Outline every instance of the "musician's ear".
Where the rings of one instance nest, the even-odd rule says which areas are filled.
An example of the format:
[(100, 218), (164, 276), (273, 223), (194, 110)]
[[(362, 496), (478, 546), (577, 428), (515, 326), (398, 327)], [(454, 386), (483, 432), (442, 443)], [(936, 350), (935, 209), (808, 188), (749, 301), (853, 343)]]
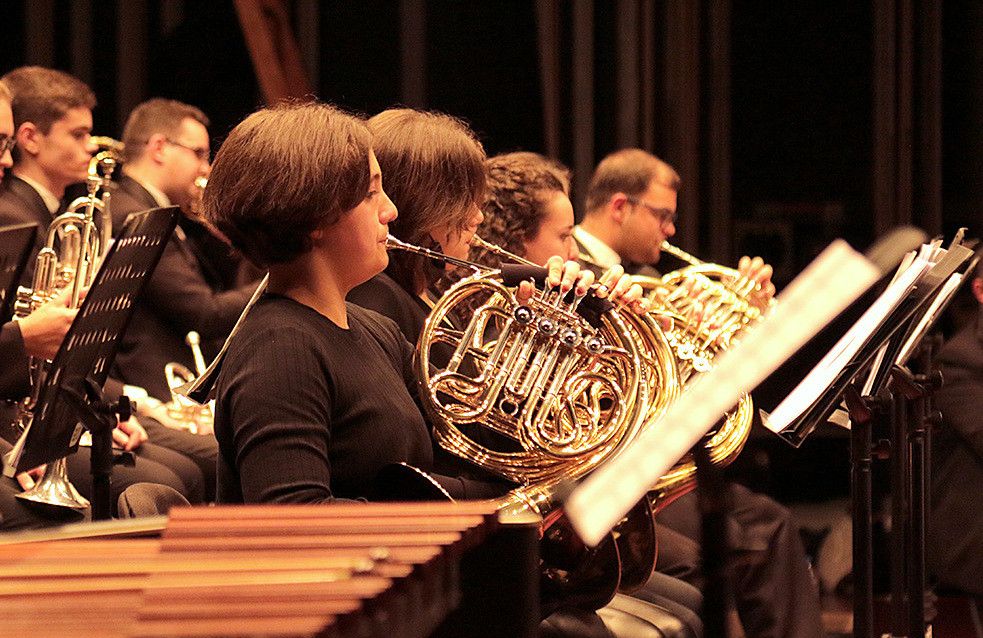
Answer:
[(609, 208), (611, 209), (613, 219), (619, 223), (622, 223), (628, 212), (628, 202), (629, 204), (628, 195), (618, 192), (613, 194), (609, 200)]
[(16, 129), (15, 136), (17, 143), (17, 148), (33, 156), (39, 153), (41, 132), (33, 122), (25, 121)]
[(972, 290), (974, 296), (980, 304), (983, 304), (983, 278), (975, 277), (972, 282), (971, 286)]

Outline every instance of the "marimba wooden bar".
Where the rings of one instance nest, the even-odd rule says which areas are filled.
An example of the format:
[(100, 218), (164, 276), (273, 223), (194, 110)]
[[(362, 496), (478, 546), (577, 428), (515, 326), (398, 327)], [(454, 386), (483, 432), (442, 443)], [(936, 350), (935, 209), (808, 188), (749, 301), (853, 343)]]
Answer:
[(538, 619), (538, 572), (537, 529), (535, 523), (503, 523), (488, 503), (416, 503), (408, 504), (354, 504), (315, 506), (229, 506), (174, 509), (159, 538), (46, 540), (44, 531), (0, 544), (0, 633), (5, 636), (139, 637), (143, 638), (229, 636), (412, 638), (430, 636), (534, 636)]

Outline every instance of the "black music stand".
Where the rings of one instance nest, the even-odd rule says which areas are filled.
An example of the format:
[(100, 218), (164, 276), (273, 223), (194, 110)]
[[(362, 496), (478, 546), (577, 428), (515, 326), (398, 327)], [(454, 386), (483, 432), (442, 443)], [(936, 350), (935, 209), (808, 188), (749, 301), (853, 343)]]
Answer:
[(118, 404), (109, 405), (102, 400), (101, 391), (118, 348), (118, 343), (132, 316), (136, 302), (158, 262), (177, 222), (179, 211), (177, 207), (154, 209), (129, 218), (110, 248), (78, 313), (50, 367), (39, 395), (32, 422), (16, 444), (5, 471), (19, 472), (65, 457), (78, 446), (79, 422), (92, 432), (92, 450), (91, 457), (93, 480), (92, 518), (96, 520), (109, 519), (111, 510), (110, 481), (112, 462), (112, 432), (118, 415), (128, 418), (129, 400), (123, 396)]
[[(886, 437), (876, 454), (880, 459), (889, 455), (892, 511), (891, 550), (891, 632), (893, 636), (923, 637), (926, 629), (925, 606), (925, 553), (927, 489), (930, 472), (931, 429), (941, 418), (933, 408), (932, 396), (943, 384), (941, 373), (931, 370), (937, 340), (926, 337), (954, 294), (940, 299), (927, 323), (919, 326), (915, 320), (892, 338), (879, 370), (873, 370), (876, 381), (869, 396), (860, 396), (855, 388), (849, 397), (851, 419), (855, 424), (851, 434), (852, 485), (857, 497), (854, 501), (855, 601), (855, 636), (873, 636), (872, 528), (871, 465), (875, 453), (872, 430), (875, 425)], [(907, 352), (919, 352), (916, 372), (908, 368), (898, 345), (910, 338), (914, 344)], [(964, 285), (968, 274), (974, 271), (977, 259), (968, 257), (960, 268)]]
[(17, 286), (26, 267), (36, 235), (38, 227), (36, 223), (24, 223), (0, 228), (0, 323), (7, 321), (11, 317)]
[[(895, 563), (892, 578), (894, 618), (904, 618), (903, 623), (895, 622), (895, 628), (903, 632), (905, 622), (912, 628), (924, 624), (922, 596), (918, 596), (917, 613), (909, 587), (920, 579), (919, 591), (924, 590), (924, 518), (926, 454), (927, 398), (938, 384), (926, 374), (915, 376), (896, 363), (904, 345), (911, 338), (921, 338), (925, 333), (914, 335), (923, 316), (934, 309), (932, 303), (943, 291), (943, 284), (956, 272), (966, 273), (975, 263), (972, 251), (960, 244), (958, 237), (945, 256), (920, 278), (915, 287), (867, 337), (859, 351), (811, 406), (794, 423), (778, 434), (796, 447), (842, 403), (846, 403), (851, 419), (851, 491), (853, 526), (854, 636), (873, 637), (873, 591), (872, 522), (873, 514), (871, 474), (874, 427), (886, 429), (893, 440), (892, 475), (896, 522), (897, 536), (893, 537), (892, 560), (913, 563), (908, 569)], [(865, 395), (857, 377), (873, 363), (871, 390)], [(907, 402), (915, 402), (916, 422), (909, 427)], [(920, 505), (908, 507), (912, 493)], [(920, 546), (908, 541), (917, 536), (921, 538)], [(917, 511), (921, 521), (913, 521), (912, 511)], [(884, 356), (876, 358), (883, 348)], [(921, 638), (923, 630), (915, 634)]]

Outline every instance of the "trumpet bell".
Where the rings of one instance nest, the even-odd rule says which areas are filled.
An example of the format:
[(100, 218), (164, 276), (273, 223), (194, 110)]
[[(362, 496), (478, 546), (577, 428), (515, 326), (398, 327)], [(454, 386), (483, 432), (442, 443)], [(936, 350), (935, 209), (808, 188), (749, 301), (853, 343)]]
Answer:
[(41, 479), (31, 488), (15, 496), (19, 499), (47, 506), (65, 508), (76, 510), (86, 510), (90, 505), (89, 501), (80, 494), (68, 479), (66, 458), (62, 458), (47, 464)]

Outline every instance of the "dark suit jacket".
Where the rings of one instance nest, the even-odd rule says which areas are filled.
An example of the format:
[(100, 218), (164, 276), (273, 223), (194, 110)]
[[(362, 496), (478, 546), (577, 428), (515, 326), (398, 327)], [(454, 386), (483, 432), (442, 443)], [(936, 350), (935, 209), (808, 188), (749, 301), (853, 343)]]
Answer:
[(943, 415), (943, 426), (935, 430), (933, 442), (931, 503), (931, 520), (928, 553), (929, 562), (941, 584), (983, 595), (983, 328), (982, 321), (966, 327), (950, 340), (939, 353), (938, 360), (944, 379), (943, 387), (936, 394), (937, 404)]
[(31, 391), (28, 367), (28, 357), (24, 348), (24, 344), (19, 328), (15, 322), (9, 322), (0, 327), (0, 400), (18, 400), (28, 395)]
[[(184, 218), (168, 244), (152, 277), (140, 299), (117, 356), (112, 374), (126, 383), (145, 387), (151, 395), (168, 401), (171, 396), (164, 377), (164, 366), (169, 362), (179, 362), (194, 371), (191, 349), (184, 343), (187, 333), (193, 330), (201, 335), (205, 357), (215, 354), (235, 323), (256, 286), (252, 283), (228, 291), (211, 277), (208, 256), (185, 234), (184, 227), (196, 223)], [(152, 196), (134, 180), (124, 176), (112, 198), (110, 207), (115, 226), (131, 214), (158, 206)]]
[(30, 222), (39, 224), (40, 232), (36, 235), (35, 245), (21, 279), (21, 285), (31, 286), (35, 268), (35, 260), (38, 253), (45, 244), (47, 229), (53, 219), (39, 193), (28, 183), (12, 174), (7, 174), (0, 185), (0, 226), (19, 223)]

